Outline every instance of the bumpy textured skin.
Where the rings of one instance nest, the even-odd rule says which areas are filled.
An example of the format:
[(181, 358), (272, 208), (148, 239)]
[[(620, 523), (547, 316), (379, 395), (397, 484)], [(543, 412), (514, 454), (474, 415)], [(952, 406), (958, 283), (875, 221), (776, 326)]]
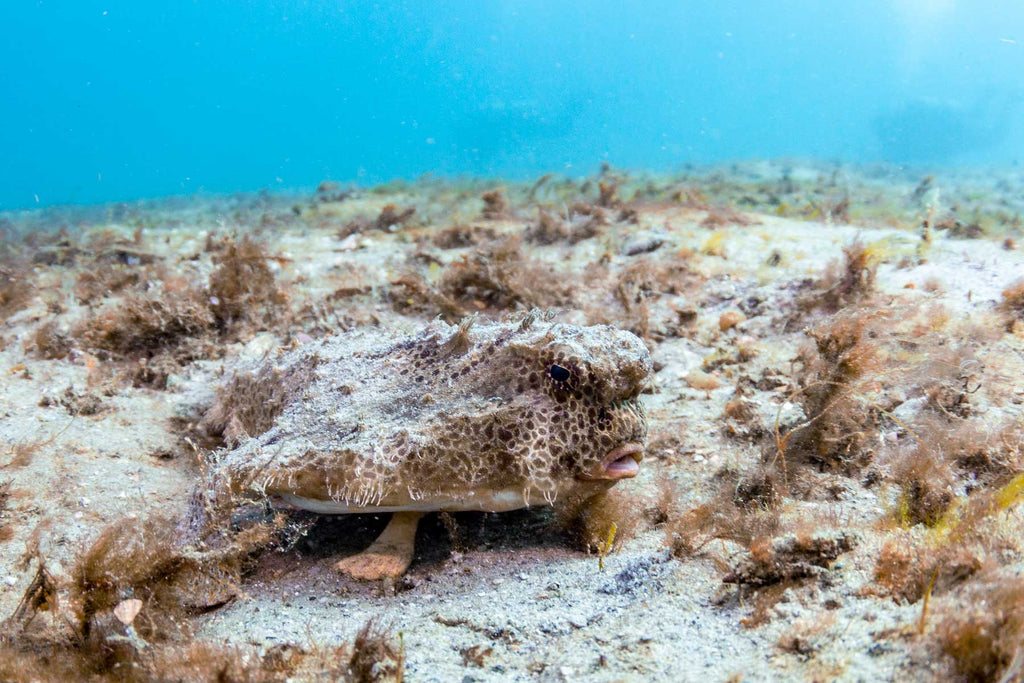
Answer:
[[(581, 327), (540, 321), (534, 314), (515, 322), (485, 324), (467, 320), (457, 327), (436, 320), (413, 337), (396, 338), (381, 330), (362, 331), (329, 338), (284, 353), (253, 370), (237, 374), (212, 412), (235, 431), (249, 433), (235, 449), (222, 453), (215, 475), (235, 492), (333, 503), (334, 511), (504, 509), (554, 501), (561, 495), (589, 495), (608, 487), (614, 482), (580, 480), (580, 476), (595, 469), (615, 447), (645, 441), (647, 428), (639, 396), (653, 369), (647, 348), (637, 336), (608, 326)], [(520, 492), (520, 504), (501, 504), (491, 493)], [(569, 371), (566, 380), (562, 371), (551, 372), (553, 363)]]

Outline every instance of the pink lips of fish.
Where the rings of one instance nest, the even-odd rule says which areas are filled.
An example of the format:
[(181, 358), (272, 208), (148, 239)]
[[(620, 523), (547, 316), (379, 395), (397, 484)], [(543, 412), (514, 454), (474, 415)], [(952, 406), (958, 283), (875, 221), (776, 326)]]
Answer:
[(588, 473), (584, 474), (580, 478), (588, 480), (615, 480), (635, 477), (639, 472), (639, 464), (642, 459), (642, 445), (635, 443), (628, 443), (614, 449), (608, 453), (600, 464)]

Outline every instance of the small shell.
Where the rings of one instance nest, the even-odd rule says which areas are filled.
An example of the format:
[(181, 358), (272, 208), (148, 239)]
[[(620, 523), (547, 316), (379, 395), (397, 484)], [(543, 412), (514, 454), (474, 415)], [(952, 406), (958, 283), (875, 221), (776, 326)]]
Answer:
[(731, 310), (723, 313), (719, 319), (719, 327), (721, 331), (725, 332), (746, 320), (746, 317), (741, 311)]
[(139, 599), (127, 599), (122, 601), (114, 608), (113, 612), (117, 619), (127, 626), (131, 624), (142, 608), (143, 602)]

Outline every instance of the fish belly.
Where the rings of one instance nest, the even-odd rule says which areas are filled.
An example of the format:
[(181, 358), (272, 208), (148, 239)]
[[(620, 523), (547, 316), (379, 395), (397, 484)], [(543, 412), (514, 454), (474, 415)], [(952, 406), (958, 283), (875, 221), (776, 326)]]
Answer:
[(418, 500), (396, 501), (382, 500), (380, 505), (366, 506), (351, 505), (343, 501), (313, 499), (285, 493), (275, 496), (282, 502), (293, 507), (321, 514), (350, 514), (416, 511), (421, 512), (444, 511), (470, 511), (503, 512), (545, 503), (544, 499), (534, 500), (535, 496), (527, 496), (523, 489), (503, 489), (499, 490), (474, 491), (458, 496), (442, 496), (426, 497)]

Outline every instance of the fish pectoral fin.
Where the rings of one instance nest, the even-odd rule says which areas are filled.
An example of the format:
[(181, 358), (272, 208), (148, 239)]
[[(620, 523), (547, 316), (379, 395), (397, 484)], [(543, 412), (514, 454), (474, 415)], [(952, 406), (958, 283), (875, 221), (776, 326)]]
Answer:
[(403, 575), (413, 560), (415, 537), (419, 520), (424, 516), (424, 512), (395, 512), (387, 526), (370, 546), (359, 554), (345, 558), (335, 564), (334, 568), (358, 580), (378, 580), (390, 577), (395, 578)]

